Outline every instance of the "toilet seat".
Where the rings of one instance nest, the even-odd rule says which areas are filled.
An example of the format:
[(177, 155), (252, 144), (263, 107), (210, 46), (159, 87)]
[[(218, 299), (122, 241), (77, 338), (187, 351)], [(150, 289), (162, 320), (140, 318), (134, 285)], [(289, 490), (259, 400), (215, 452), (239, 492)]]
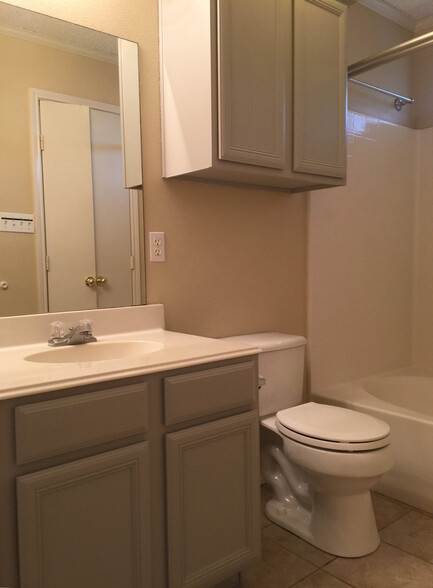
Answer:
[(370, 451), (387, 446), (390, 442), (389, 437), (390, 429), (388, 424), (369, 415), (348, 409), (311, 402), (276, 412), (276, 425), (278, 430), (283, 436), (306, 445), (318, 448), (341, 452)]

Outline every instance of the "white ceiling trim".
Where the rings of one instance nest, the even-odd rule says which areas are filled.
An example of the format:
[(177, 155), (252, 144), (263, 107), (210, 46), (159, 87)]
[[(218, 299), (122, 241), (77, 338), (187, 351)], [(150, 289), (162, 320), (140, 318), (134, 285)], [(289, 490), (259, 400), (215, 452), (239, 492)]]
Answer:
[[(378, 13), (399, 25), (411, 31), (416, 31), (421, 23), (425, 20), (431, 20), (429, 19), (424, 19), (417, 24), (415, 20), (406, 15), (399, 10), (382, 0), (358, 0), (358, 3)], [(422, 28), (425, 28), (424, 24)]]
[(118, 63), (117, 56), (110, 56), (104, 53), (87, 48), (80, 47), (27, 30), (6, 26), (0, 24), (0, 33), (9, 36), (36, 43), (83, 56), (93, 59), (110, 63), (117, 65)]
[(415, 29), (415, 31), (418, 33), (425, 31), (424, 32), (428, 31), (428, 30), (433, 28), (433, 16), (419, 20), (416, 24)]

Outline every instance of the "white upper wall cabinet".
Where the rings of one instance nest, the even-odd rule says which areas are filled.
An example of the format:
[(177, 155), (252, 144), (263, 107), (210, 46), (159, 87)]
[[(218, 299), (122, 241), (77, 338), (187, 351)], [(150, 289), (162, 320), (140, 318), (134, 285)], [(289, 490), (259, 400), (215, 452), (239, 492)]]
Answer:
[(346, 80), (344, 48), (345, 3), (332, 0), (160, 0), (163, 169), (163, 177), (186, 177), (221, 182), (263, 186), (289, 191), (299, 191), (345, 184), (346, 170), (345, 126)]

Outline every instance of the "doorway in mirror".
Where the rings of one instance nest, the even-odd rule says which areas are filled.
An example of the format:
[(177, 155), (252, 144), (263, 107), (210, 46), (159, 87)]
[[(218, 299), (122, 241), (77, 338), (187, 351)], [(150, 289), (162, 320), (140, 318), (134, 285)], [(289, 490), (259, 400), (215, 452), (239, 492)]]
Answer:
[[(93, 236), (93, 248), (96, 267), (80, 277), (80, 286), (99, 307), (145, 304), (144, 210), (142, 190), (138, 48), (136, 43), (0, 1), (0, 56), (2, 120), (0, 127), (0, 210), (15, 218), (34, 218), (34, 232), (0, 231), (0, 282), (6, 282), (8, 287), (0, 290), (0, 316), (13, 316), (46, 312), (52, 309), (73, 310), (82, 306), (72, 295), (74, 288), (68, 277), (78, 259), (92, 259), (90, 254), (80, 254), (79, 243), (74, 249), (75, 253), (62, 265), (68, 270), (62, 277), (61, 306), (55, 304), (53, 290), (48, 297), (47, 278), (54, 275), (46, 270), (47, 260), (53, 267), (55, 251), (47, 252), (42, 181), (42, 158), (39, 152), (39, 103), (31, 89), (40, 89), (40, 99), (61, 103), (77, 104), (88, 107), (87, 126), (96, 131), (95, 112), (107, 112), (106, 119), (120, 118), (122, 146), (123, 186), (129, 202), (131, 248), (128, 255), (120, 255), (121, 249), (114, 240), (115, 230), (109, 225), (108, 235), (103, 235), (99, 212), (116, 219), (116, 225), (123, 226), (123, 220), (128, 213), (119, 217), (108, 202), (106, 187), (112, 184), (112, 168), (117, 169), (117, 163), (105, 165), (106, 170), (97, 186), (93, 170), (102, 156), (107, 158), (112, 149), (101, 148), (101, 157), (94, 144), (91, 160), (92, 192), (102, 191), (100, 207), (94, 199), (91, 228), (77, 208), (74, 221), (64, 205), (57, 221), (65, 243), (72, 243), (72, 237), (65, 234), (68, 224), (73, 227), (75, 237)], [(118, 274), (101, 266), (101, 252), (125, 263)], [(114, 291), (114, 284), (131, 284), (132, 298), (125, 298)], [(92, 278), (97, 285), (90, 288), (83, 283), (83, 278)], [(75, 191), (73, 197), (77, 203), (82, 201), (81, 194)], [(74, 182), (69, 178), (62, 181), (63, 187)], [(110, 108), (99, 108), (100, 103)], [(68, 164), (72, 168), (71, 156)]]
[(33, 90), (34, 114), (34, 138), (36, 167), (40, 169), (35, 188), (40, 234), (38, 246), (40, 297), (46, 312), (127, 306), (139, 303), (134, 262), (138, 252), (133, 251), (139, 240), (132, 229), (138, 225), (134, 203), (134, 191), (123, 188), (120, 116), (118, 106), (92, 102), (83, 99)]

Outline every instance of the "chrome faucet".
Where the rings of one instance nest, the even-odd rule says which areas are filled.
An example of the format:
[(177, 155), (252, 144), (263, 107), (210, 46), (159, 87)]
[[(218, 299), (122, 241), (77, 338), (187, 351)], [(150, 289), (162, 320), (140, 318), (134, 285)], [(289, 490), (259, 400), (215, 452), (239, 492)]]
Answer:
[(74, 327), (69, 327), (69, 331), (65, 332), (66, 326), (60, 322), (55, 322), (51, 324), (51, 337), (48, 341), (48, 345), (53, 347), (84, 344), (90, 342), (96, 342), (97, 340), (92, 333), (92, 325), (90, 321), (86, 319), (80, 321), (78, 326)]

